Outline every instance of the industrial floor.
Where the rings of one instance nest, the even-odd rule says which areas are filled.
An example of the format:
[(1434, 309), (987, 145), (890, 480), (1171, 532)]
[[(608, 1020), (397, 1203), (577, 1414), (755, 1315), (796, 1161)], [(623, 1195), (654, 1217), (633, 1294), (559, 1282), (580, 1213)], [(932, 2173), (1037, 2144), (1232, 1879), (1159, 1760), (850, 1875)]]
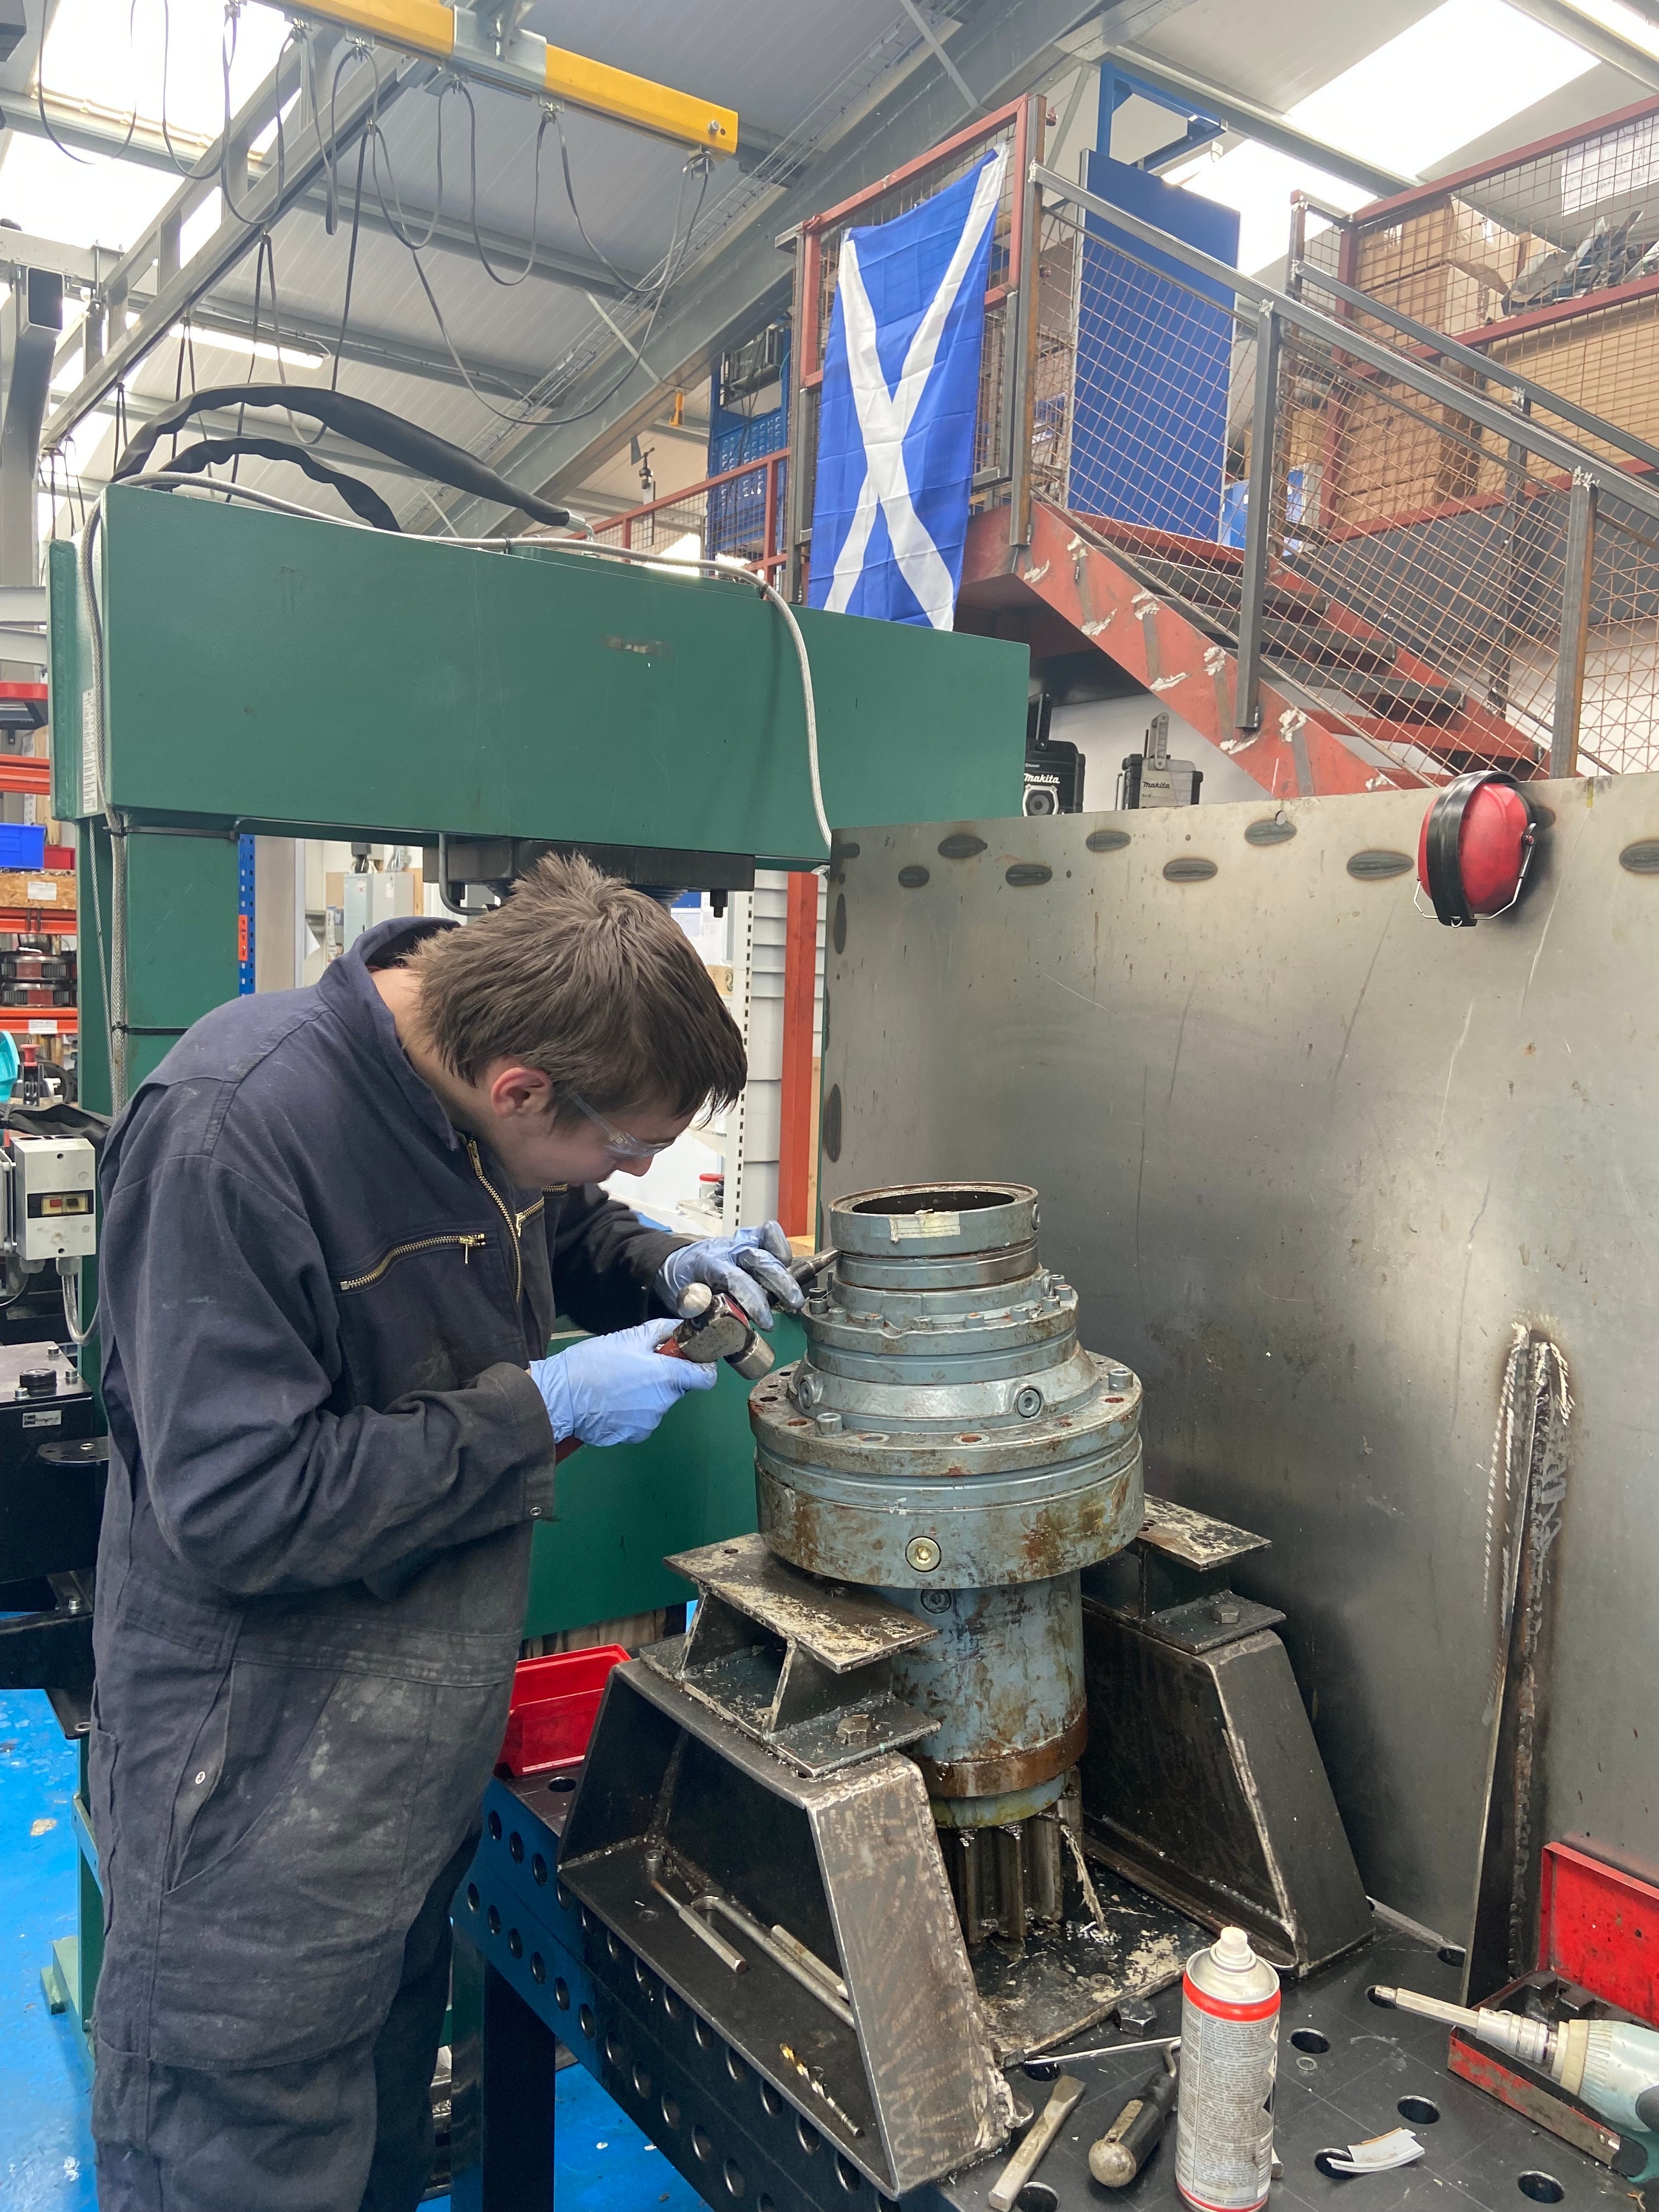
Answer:
[[(48, 2013), (39, 1974), (54, 1938), (74, 1932), (75, 1849), (69, 1814), (77, 1764), (76, 1747), (64, 1741), (43, 1693), (0, 1692), (0, 2035), (8, 2063), (8, 2094), (0, 2102), (0, 2205), (7, 2212), (93, 2212), (95, 2204), (87, 2082), (68, 2025)], [(694, 2212), (702, 2202), (580, 2065), (560, 2074), (556, 2101), (558, 2212)]]

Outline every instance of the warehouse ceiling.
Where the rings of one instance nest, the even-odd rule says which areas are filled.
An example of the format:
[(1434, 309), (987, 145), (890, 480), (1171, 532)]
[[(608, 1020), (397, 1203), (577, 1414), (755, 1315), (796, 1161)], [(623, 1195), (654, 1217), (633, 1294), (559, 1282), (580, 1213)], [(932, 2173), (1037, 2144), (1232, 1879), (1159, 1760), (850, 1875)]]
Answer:
[[(307, 33), (253, 0), (228, 13), (219, 0), (52, 0), (45, 25), (28, 0), (29, 33), (0, 70), (0, 220), (22, 233), (12, 258), (64, 270), (73, 288), (47, 420), (42, 529), (70, 529), (133, 429), (189, 391), (249, 380), (334, 385), (475, 453), (521, 489), (566, 501), (598, 520), (638, 501), (642, 466), (662, 494), (705, 474), (709, 377), (722, 351), (786, 306), (791, 262), (775, 240), (805, 215), (848, 196), (995, 104), (1036, 88), (1049, 94), (1049, 163), (1071, 173), (1097, 134), (1097, 71), (1103, 55), (1217, 89), (1255, 110), (1171, 177), (1240, 209), (1246, 266), (1269, 266), (1282, 252), (1293, 187), (1347, 208), (1374, 196), (1359, 178), (1428, 176), (1641, 98), (1659, 86), (1659, 28), (1613, 0), (635, 0), (601, 11), (572, 0), (533, 0), (525, 24), (550, 41), (738, 109), (739, 156), (707, 168), (672, 143), (574, 109), (559, 115), (380, 47), (368, 61), (337, 35)], [(439, 486), (407, 459), (389, 466), (326, 432), (318, 453), (369, 480), (411, 531), (472, 532), (502, 522), (505, 505)], [(119, 299), (120, 258), (185, 194), (179, 260), (199, 276), (187, 313), (152, 308), (153, 271)], [(355, 106), (374, 120), (299, 193), (284, 168), (317, 111), (325, 137)], [(94, 394), (80, 295), (104, 300), (105, 346), (154, 344)], [(1168, 113), (1137, 98), (1118, 111), (1113, 150), (1134, 161), (1170, 137)], [(243, 460), (241, 479), (284, 496), (332, 503), (286, 464)], [(289, 201), (268, 222), (240, 222), (262, 191)], [(216, 143), (229, 116), (233, 161), (222, 169)], [(251, 138), (245, 178), (234, 164), (237, 138)]]

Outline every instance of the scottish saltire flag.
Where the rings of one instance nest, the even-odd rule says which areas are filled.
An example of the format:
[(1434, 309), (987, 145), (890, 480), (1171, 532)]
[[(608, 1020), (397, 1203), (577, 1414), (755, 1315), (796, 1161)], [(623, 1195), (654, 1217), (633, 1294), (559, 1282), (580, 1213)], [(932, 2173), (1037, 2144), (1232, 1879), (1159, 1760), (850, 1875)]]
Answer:
[(811, 606), (950, 629), (962, 568), (973, 465), (986, 290), (996, 212), (1007, 157), (1006, 148), (911, 212), (883, 225), (849, 229), (843, 240), (822, 387), (809, 598)]

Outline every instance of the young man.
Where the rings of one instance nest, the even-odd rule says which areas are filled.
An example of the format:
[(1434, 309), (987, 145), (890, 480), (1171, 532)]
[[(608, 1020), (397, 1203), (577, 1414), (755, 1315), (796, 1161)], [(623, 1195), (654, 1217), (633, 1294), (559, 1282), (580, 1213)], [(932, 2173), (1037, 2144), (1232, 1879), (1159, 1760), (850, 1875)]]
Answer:
[[(471, 1851), (519, 1649), (532, 1523), (550, 1511), (556, 1441), (604, 1444), (647, 1437), (684, 1389), (713, 1387), (714, 1370), (657, 1354), (684, 1285), (699, 1279), (731, 1291), (764, 1324), (771, 1298), (799, 1305), (777, 1225), (699, 1244), (659, 1233), (594, 1186), (617, 1170), (637, 1174), (709, 1103), (732, 1103), (746, 1077), (742, 1041), (690, 945), (659, 905), (578, 860), (545, 860), (501, 908), (468, 927), (401, 921), (368, 931), (313, 988), (232, 1001), (198, 1022), (140, 1090), (110, 1135), (102, 1166), (104, 1387), (113, 1445), (98, 1575), (90, 1789), (108, 1926), (96, 2006), (94, 2117), (103, 2212), (410, 2212), (430, 2169), (428, 2087), (447, 1992), (449, 1900)], [(553, 1359), (544, 1357), (556, 1311), (596, 1334)]]

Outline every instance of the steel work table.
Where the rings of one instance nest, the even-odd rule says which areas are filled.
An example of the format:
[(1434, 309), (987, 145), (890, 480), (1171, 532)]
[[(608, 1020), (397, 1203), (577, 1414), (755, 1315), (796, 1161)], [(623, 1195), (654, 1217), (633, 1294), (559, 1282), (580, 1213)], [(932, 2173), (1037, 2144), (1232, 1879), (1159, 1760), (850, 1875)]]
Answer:
[[(559, 1899), (558, 1839), (579, 1767), (559, 1778), (492, 1782), (485, 1802), (485, 1834), (453, 1910), (457, 1936), (453, 2135), (454, 2212), (535, 2212), (551, 2204), (555, 2036), (562, 2040), (709, 2203), (744, 2212), (890, 2212), (893, 2208), (724, 2045), (723, 2039), (597, 1923), (584, 1930), (575, 1899)], [(1284, 2172), (1269, 2195), (1269, 2212), (1425, 2212), (1430, 2205), (1521, 2212), (1528, 2202), (1560, 2203), (1567, 2212), (1631, 2211), (1633, 2186), (1449, 2074), (1443, 2027), (1370, 2003), (1368, 1986), (1381, 1980), (1455, 1999), (1459, 1972), (1421, 1940), (1380, 1922), (1373, 1948), (1285, 1990), (1276, 2102), (1276, 2151)], [(1087, 2174), (1087, 2148), (1153, 2069), (1155, 2052), (1076, 2066), (1090, 2087), (1020, 2201), (1024, 2212), (1079, 2212), (1117, 2202), (1139, 2212), (1183, 2212), (1173, 2179), (1173, 2128), (1130, 2190), (1109, 2192)], [(1389, 2173), (1328, 2177), (1316, 2154), (1384, 2132), (1404, 2121), (1425, 2145), (1423, 2160)], [(902, 2200), (903, 2212), (981, 2212), (1008, 2151)], [(1178, 2026), (1179, 1989), (1156, 1999), (1159, 2033)], [(1040, 2109), (1047, 2087), (1015, 2072), (1015, 2086)], [(1647, 2212), (1659, 2212), (1659, 2190), (1649, 2185)]]

